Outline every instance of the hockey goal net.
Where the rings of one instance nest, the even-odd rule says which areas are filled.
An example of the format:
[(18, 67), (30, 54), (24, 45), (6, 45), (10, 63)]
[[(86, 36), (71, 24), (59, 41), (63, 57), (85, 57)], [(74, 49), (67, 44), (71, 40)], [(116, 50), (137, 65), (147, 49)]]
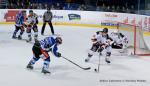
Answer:
[(142, 29), (140, 26), (133, 25), (121, 23), (118, 23), (117, 26), (118, 31), (122, 33), (127, 36), (127, 37), (129, 41), (129, 44), (128, 42), (127, 48), (130, 50), (131, 54), (137, 55), (140, 56), (150, 56), (150, 52), (149, 48), (145, 42)]

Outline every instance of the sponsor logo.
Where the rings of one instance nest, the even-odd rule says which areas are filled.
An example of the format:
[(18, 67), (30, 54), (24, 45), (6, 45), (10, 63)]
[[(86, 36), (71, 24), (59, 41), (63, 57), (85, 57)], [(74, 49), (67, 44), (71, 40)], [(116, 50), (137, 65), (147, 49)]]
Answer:
[(115, 14), (114, 14), (105, 14), (105, 17), (112, 17), (115, 18), (119, 16)]
[(53, 18), (58, 19), (63, 19), (64, 17), (63, 16), (53, 15)]
[(77, 14), (68, 14), (69, 20), (81, 20), (81, 16)]
[[(64, 17), (63, 16), (53, 15), (53, 18), (58, 19), (63, 19)], [(38, 18), (43, 18), (43, 15), (38, 15)]]
[(15, 22), (16, 16), (16, 14), (20, 11), (18, 10), (7, 10), (9, 11), (5, 14), (4, 19), (6, 19), (6, 22)]
[(107, 22), (101, 22), (101, 26), (118, 26), (117, 23)]

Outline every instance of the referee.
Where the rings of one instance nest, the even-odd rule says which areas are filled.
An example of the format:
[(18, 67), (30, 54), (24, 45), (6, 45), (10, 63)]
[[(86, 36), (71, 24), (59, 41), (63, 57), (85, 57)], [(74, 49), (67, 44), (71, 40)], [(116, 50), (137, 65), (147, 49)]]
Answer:
[(44, 31), (45, 29), (46, 23), (48, 23), (51, 29), (52, 35), (54, 35), (54, 31), (53, 26), (51, 21), (53, 16), (52, 12), (51, 12), (50, 8), (47, 8), (47, 10), (44, 14), (43, 17), (43, 24), (41, 32), (41, 35), (44, 35)]

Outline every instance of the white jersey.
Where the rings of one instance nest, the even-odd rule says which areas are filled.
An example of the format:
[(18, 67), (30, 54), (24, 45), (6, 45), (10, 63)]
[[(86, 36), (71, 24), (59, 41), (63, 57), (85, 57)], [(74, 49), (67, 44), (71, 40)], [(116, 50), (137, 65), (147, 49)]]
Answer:
[(27, 23), (29, 24), (33, 23), (31, 24), (36, 24), (37, 15), (34, 13), (33, 16), (31, 16), (29, 15), (27, 19)]
[(117, 34), (112, 32), (111, 34), (111, 38), (114, 40), (112, 41), (118, 44), (123, 44), (124, 45), (128, 43), (128, 40), (126, 36), (122, 37), (119, 35), (119, 33), (117, 33)]
[(109, 40), (110, 41), (111, 39), (111, 41), (113, 40), (109, 37), (108, 33), (106, 36), (103, 36), (100, 32), (99, 34), (95, 34), (93, 37), (93, 39), (96, 39), (95, 43), (96, 42), (100, 42), (102, 44), (107, 44)]
[(112, 31), (111, 36), (113, 40), (113, 42), (117, 43), (118, 44), (122, 44), (122, 38), (119, 37), (118, 33), (113, 33)]
[(105, 36), (104, 38), (101, 34), (98, 34), (96, 37), (97, 41), (103, 43), (101, 44), (105, 44), (107, 40)]

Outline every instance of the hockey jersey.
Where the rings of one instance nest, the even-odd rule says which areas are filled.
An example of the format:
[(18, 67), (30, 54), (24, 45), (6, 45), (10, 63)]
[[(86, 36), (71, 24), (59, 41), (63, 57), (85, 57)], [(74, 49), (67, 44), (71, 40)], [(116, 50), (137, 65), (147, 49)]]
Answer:
[(128, 40), (126, 36), (125, 36), (121, 33), (113, 33), (112, 31), (111, 36), (112, 38), (115, 43), (119, 44), (123, 44), (123, 45), (128, 43)]
[(57, 53), (58, 48), (55, 40), (53, 37), (46, 37), (46, 38), (40, 41), (39, 44), (40, 42), (40, 46), (43, 50), (47, 51), (51, 51), (55, 56), (58, 56), (58, 51)]
[(31, 16), (29, 15), (27, 19), (27, 23), (31, 25), (38, 23), (37, 22), (37, 17), (38, 17), (34, 12), (33, 16)]
[(24, 17), (22, 13), (20, 11), (16, 16), (15, 25), (18, 26), (23, 26), (24, 21)]
[(97, 31), (95, 35), (94, 35), (97, 42), (101, 42), (99, 43), (105, 44), (109, 42), (107, 41), (114, 41), (112, 39), (108, 34), (104, 36), (102, 34), (100, 30), (98, 33)]

